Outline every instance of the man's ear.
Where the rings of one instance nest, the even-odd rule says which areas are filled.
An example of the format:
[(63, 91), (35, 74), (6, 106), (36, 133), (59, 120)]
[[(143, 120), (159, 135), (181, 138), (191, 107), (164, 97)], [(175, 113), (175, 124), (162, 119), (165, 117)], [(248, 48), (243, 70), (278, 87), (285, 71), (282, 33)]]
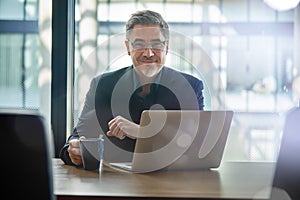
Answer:
[(169, 42), (167, 42), (166, 49), (166, 56), (168, 54), (169, 44)]
[(130, 52), (129, 43), (126, 39), (125, 43), (127, 50), (129, 56), (130, 56)]

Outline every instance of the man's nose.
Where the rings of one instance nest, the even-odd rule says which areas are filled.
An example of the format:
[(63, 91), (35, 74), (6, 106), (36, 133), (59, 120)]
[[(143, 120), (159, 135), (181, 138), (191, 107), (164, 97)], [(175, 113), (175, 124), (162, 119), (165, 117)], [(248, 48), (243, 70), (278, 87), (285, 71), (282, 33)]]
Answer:
[(146, 48), (143, 52), (143, 56), (150, 57), (151, 57), (155, 54), (154, 53), (151, 47), (146, 47)]

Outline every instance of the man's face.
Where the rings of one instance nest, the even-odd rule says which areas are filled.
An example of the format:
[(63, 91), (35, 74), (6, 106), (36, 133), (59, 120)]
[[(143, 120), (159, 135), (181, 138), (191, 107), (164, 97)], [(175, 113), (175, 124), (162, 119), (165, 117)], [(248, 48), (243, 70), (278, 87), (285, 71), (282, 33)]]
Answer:
[(129, 34), (129, 40), (125, 42), (127, 49), (128, 53), (131, 57), (135, 69), (137, 73), (140, 77), (144, 77), (148, 78), (155, 77), (159, 73), (163, 66), (165, 62), (166, 57), (168, 50), (168, 43), (161, 32), (159, 25), (153, 25), (149, 26), (145, 25), (136, 25), (133, 30)]

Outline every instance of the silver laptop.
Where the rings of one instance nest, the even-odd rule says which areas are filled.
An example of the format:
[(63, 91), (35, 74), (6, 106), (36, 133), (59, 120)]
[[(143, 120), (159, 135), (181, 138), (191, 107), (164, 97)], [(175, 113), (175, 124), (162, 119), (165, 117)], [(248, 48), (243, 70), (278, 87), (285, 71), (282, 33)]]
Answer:
[(105, 164), (113, 168), (120, 169), (130, 172), (137, 173), (143, 173), (161, 170), (188, 170), (205, 169), (218, 168), (221, 162), (229, 131), (233, 115), (233, 111), (228, 110), (216, 111), (184, 110), (147, 110), (142, 113), (140, 125), (141, 125), (136, 143), (135, 150), (132, 157), (132, 162), (113, 162)]

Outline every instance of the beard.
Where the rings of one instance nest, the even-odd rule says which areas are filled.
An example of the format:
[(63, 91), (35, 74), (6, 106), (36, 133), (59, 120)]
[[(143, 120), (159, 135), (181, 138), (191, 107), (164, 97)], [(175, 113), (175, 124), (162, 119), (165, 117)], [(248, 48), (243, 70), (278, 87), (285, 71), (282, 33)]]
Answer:
[(156, 76), (161, 70), (163, 65), (161, 64), (154, 63), (150, 63), (148, 64), (143, 64), (136, 67), (135, 68), (135, 69), (137, 73), (138, 74), (145, 77), (146, 78), (151, 78)]

